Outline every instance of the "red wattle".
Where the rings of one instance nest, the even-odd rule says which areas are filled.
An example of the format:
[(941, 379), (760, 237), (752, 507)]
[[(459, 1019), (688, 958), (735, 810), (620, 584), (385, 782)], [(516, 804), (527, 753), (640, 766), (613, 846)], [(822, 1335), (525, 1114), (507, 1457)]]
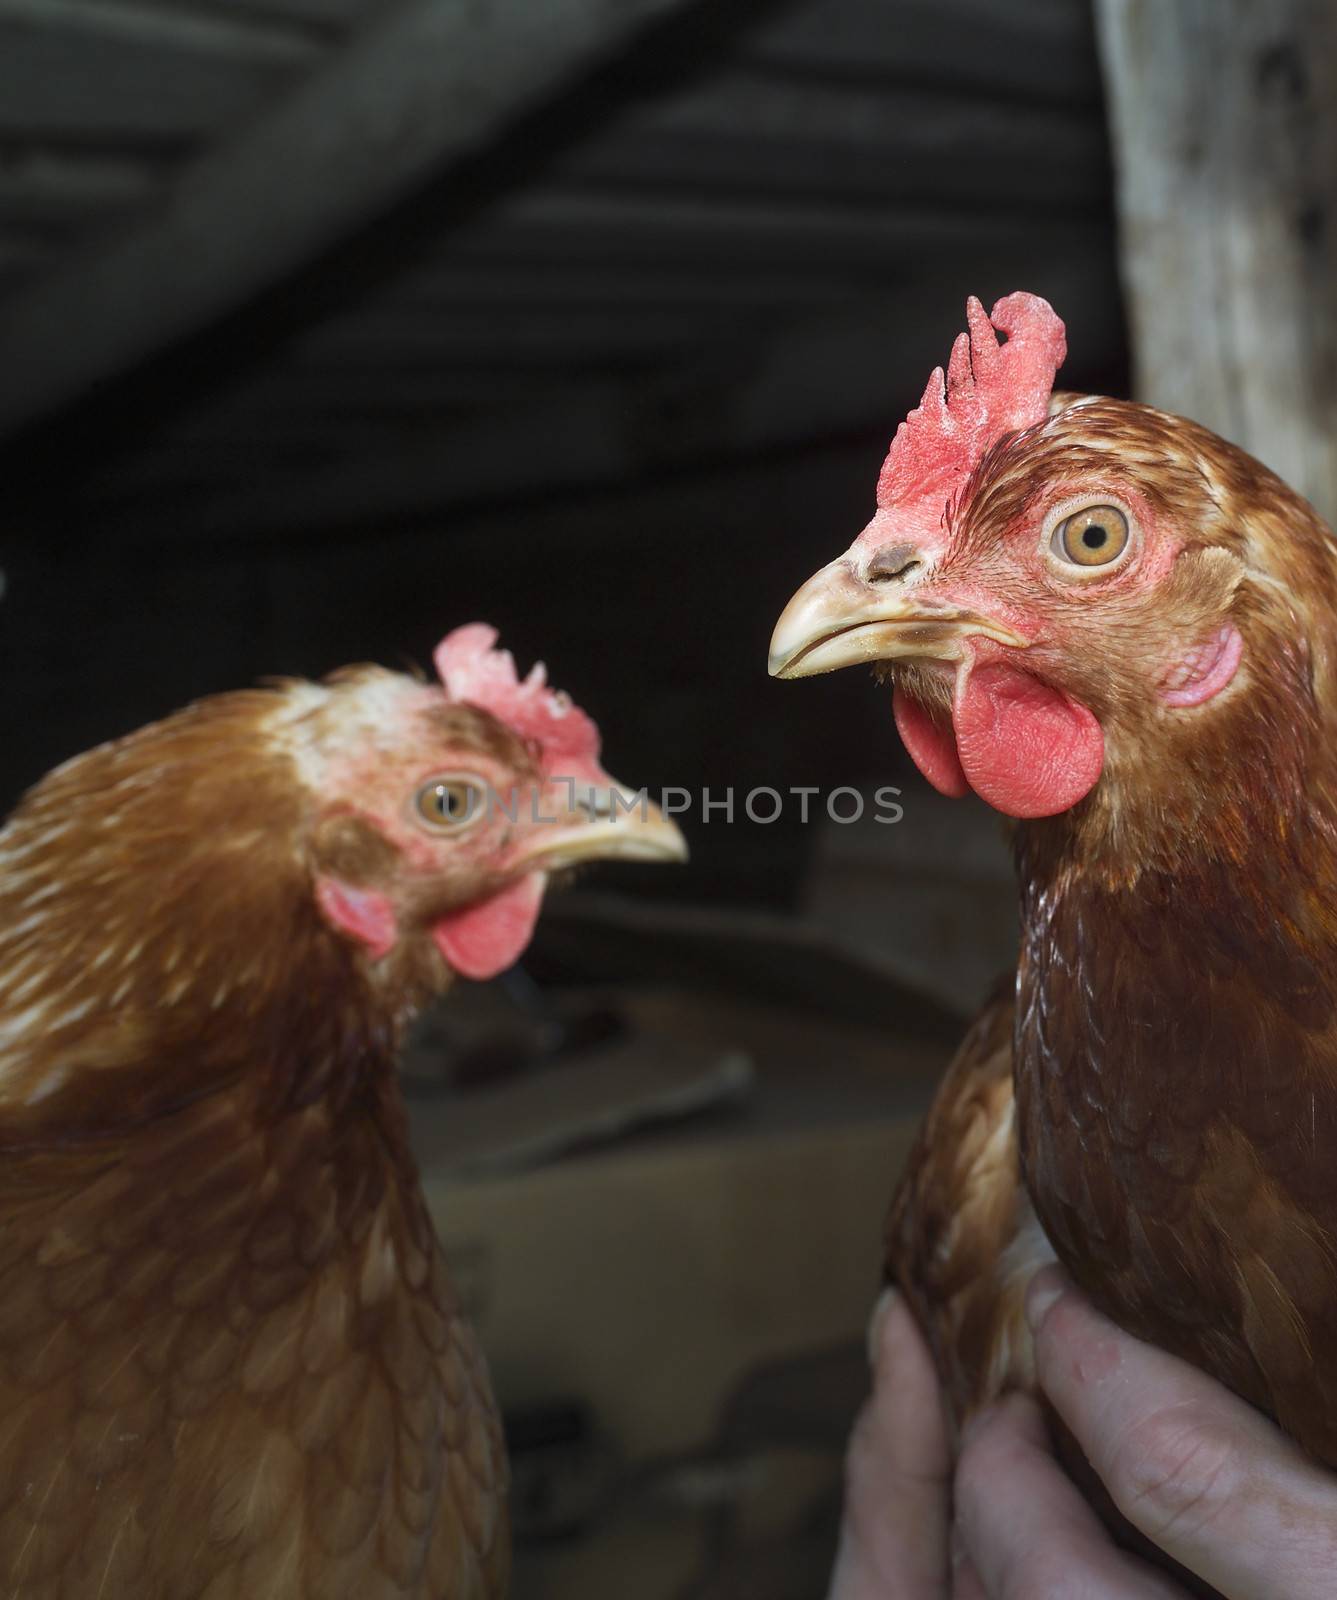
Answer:
[(444, 918), (435, 924), (431, 933), (440, 952), (450, 967), (462, 977), (479, 981), (492, 978), (515, 964), (530, 941), (539, 915), (546, 880), (544, 874), (535, 872), (487, 899)]
[(938, 792), (952, 798), (962, 798), (969, 792), (970, 787), (958, 755), (954, 734), (949, 719), (936, 720), (921, 702), (896, 687), (893, 691), (893, 712), (897, 728), (907, 750), (919, 771)]
[(1010, 664), (996, 661), (959, 674), (953, 711), (957, 755), (970, 786), (1000, 812), (1017, 819), (1051, 816), (1070, 808), (1087, 795), (1099, 778), (1103, 763), (1103, 734), (1097, 719), (1086, 707)]

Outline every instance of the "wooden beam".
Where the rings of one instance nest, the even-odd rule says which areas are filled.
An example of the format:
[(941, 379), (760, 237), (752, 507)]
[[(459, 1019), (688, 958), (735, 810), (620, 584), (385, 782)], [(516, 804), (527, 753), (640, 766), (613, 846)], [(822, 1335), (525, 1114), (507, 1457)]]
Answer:
[(204, 14), (186, 9), (144, 3), (140, 0), (0, 0), (0, 24), (14, 22), (96, 39), (126, 39), (149, 44), (165, 53), (180, 50), (239, 57), (243, 60), (303, 64), (311, 59), (316, 47), (310, 26), (272, 18)]
[(331, 384), (328, 373), (308, 369), (290, 360), (269, 366), (245, 381), (222, 391), (204, 407), (185, 415), (171, 437), (253, 438), (259, 433), (271, 436), (299, 415), (315, 423), (321, 419), (365, 421), (370, 428), (383, 421), (397, 427), (413, 424), (415, 418), (431, 418), (478, 409), (481, 388), (490, 403), (508, 408), (552, 387), (552, 376), (540, 372), (488, 370), (481, 378), (477, 369), (434, 370), (372, 369), (343, 373), (338, 384)]
[(978, 94), (875, 83), (794, 79), (733, 69), (674, 93), (638, 102), (556, 159), (551, 172), (559, 181), (675, 188), (681, 194), (821, 195), (827, 202), (858, 200), (891, 208), (931, 201), (936, 206), (1062, 212), (1104, 207), (1109, 184), (1108, 142), (1101, 108), (1095, 95), (1083, 103), (1000, 104)]
[[(341, 28), (368, 20), (376, 9), (392, 4), (394, 0), (191, 0), (196, 8), (210, 12), (304, 22), (324, 28)], [(158, 4), (177, 4), (179, 0), (152, 0)]]
[(781, 12), (775, 20), (748, 37), (744, 59), (772, 69), (803, 75), (824, 74), (847, 81), (891, 82), (978, 92), (984, 98), (1006, 98), (1032, 106), (1039, 99), (1055, 102), (1080, 102), (1099, 90), (1099, 76), (1088, 6), (1047, 0), (1011, 0), (1005, 5), (984, 5), (975, 0), (899, 0), (894, 4), (854, 0), (812, 0)]
[(165, 149), (172, 154), (198, 148), (201, 137), (244, 125), (304, 70), (312, 55), (307, 49), (301, 57), (212, 49), (174, 42), (170, 30), (158, 37), (121, 29), (75, 28), (37, 12), (29, 16), (0, 16), (0, 140), (10, 150), (35, 142), (80, 149)]
[(346, 370), (449, 370), (453, 367), (515, 366), (580, 372), (601, 365), (668, 360), (693, 343), (699, 345), (737, 328), (747, 312), (738, 307), (658, 308), (629, 307), (537, 308), (514, 306), (480, 313), (478, 306), (436, 307), (428, 314), (376, 303), (311, 331), (293, 346), (294, 357), (303, 365), (335, 379)]
[(664, 270), (652, 263), (640, 272), (619, 271), (597, 264), (549, 266), (541, 275), (519, 261), (509, 266), (473, 267), (456, 263), (448, 251), (395, 281), (387, 301), (401, 310), (414, 309), (423, 318), (442, 308), (510, 308), (589, 309), (600, 307), (643, 309), (719, 308), (793, 310), (821, 304), (849, 288), (848, 278), (840, 273), (746, 270), (727, 277), (711, 270), (698, 273)]
[(9, 433), (70, 403), (208, 326), (317, 258), (459, 158), (483, 146), (506, 125), (633, 37), (648, 21), (686, 5), (686, 0), (525, 0), (407, 0), (355, 35), (351, 43), (244, 134), (201, 162), (162, 209), (135, 231), (0, 306), (0, 434)]
[(1160, 407), (1195, 418), (1253, 452), (1333, 519), (1337, 514), (1337, 15), (1314, 0), (1280, 0), (1260, 8), (1250, 0), (1099, 0), (1097, 11), (1115, 143), (1124, 276), (1133, 337), (1136, 393)]
[(0, 224), (19, 222), (63, 229), (132, 210), (154, 199), (173, 169), (165, 163), (96, 154), (20, 148), (12, 153), (0, 148)]
[(870, 282), (885, 279), (888, 268), (905, 267), (937, 251), (969, 250), (988, 261), (987, 251), (1001, 247), (1015, 258), (1018, 245), (1044, 238), (1049, 248), (1085, 249), (1093, 233), (1107, 234), (1108, 218), (1086, 210), (1070, 218), (1058, 212), (1035, 216), (979, 203), (945, 208), (930, 201), (900, 206), (830, 203), (820, 197), (791, 201), (766, 195), (697, 192), (686, 195), (615, 191), (550, 184), (509, 197), (455, 236), (451, 259), (460, 265), (528, 263), (531, 269), (579, 260), (601, 267), (654, 263), (681, 268), (708, 261), (720, 270), (854, 270)]
[[(614, 130), (618, 136), (666, 135), (811, 143), (822, 146), (869, 147), (898, 151), (906, 161), (946, 150), (970, 149), (993, 162), (1024, 156), (1061, 167), (1104, 143), (1098, 104), (1045, 102), (1003, 107), (983, 96), (964, 91), (953, 94), (938, 86), (796, 78), (737, 67), (702, 78), (675, 92), (637, 103), (620, 118)], [(984, 187), (977, 167), (976, 185)]]

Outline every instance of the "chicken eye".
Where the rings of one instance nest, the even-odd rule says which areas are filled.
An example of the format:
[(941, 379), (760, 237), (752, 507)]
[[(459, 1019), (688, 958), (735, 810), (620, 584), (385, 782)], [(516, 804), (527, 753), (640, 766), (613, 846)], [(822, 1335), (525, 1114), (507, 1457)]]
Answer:
[(1114, 505), (1103, 504), (1085, 508), (1068, 516), (1056, 526), (1050, 542), (1052, 552), (1061, 562), (1086, 568), (1096, 568), (1106, 566), (1118, 559), (1127, 547), (1130, 534), (1128, 516)]
[(429, 780), (418, 788), (413, 802), (416, 817), (435, 831), (453, 831), (469, 825), (483, 814), (487, 792), (481, 783), (469, 779), (453, 777), (442, 777)]

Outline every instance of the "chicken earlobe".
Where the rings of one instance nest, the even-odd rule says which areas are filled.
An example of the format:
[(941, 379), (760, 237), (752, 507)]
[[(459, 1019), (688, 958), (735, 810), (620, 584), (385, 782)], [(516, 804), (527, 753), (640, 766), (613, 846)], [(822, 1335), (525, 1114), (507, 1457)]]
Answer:
[(322, 874), (315, 879), (314, 891), (317, 908), (328, 923), (339, 932), (363, 944), (375, 959), (390, 953), (398, 941), (399, 933), (393, 905), (388, 896), (378, 891), (363, 888), (328, 874)]

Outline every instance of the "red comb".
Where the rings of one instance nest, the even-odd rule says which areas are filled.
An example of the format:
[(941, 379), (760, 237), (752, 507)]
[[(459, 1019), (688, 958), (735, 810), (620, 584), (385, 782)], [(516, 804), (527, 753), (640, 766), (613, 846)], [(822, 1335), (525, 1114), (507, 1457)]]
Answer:
[(599, 752), (599, 733), (593, 721), (565, 695), (546, 686), (546, 667), (537, 662), (524, 680), (519, 679), (511, 652), (494, 648), (498, 636), (496, 628), (476, 622), (455, 629), (442, 640), (434, 654), (435, 666), (451, 700), (473, 704), (490, 712), (524, 738), (534, 740), (542, 747), (544, 764), (549, 768), (554, 760), (593, 760)]
[[(934, 368), (920, 404), (899, 426), (878, 479), (878, 509), (897, 511), (897, 527), (930, 540), (939, 529), (946, 504), (958, 493), (988, 449), (1003, 436), (1045, 418), (1055, 375), (1066, 355), (1065, 327), (1046, 300), (1020, 291), (999, 299), (988, 318), (975, 296), (967, 301), (968, 332), (955, 340), (945, 376), (942, 367)], [(1008, 335), (1001, 347), (994, 329)]]

